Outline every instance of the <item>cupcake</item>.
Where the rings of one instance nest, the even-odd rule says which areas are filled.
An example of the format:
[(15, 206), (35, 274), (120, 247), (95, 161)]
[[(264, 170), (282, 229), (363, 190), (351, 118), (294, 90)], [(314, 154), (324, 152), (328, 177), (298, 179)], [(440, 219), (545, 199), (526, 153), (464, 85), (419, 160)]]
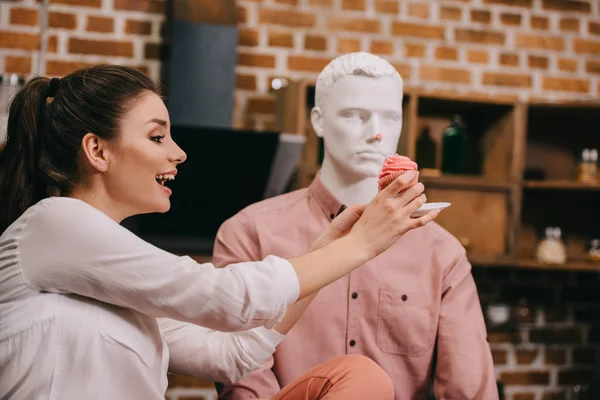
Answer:
[[(386, 187), (399, 176), (410, 170), (418, 170), (418, 165), (407, 157), (396, 154), (387, 157), (384, 161), (381, 171), (380, 169), (378, 186), (380, 191)], [(418, 182), (418, 178), (416, 176), (415, 179), (401, 189), (401, 192), (407, 189)]]

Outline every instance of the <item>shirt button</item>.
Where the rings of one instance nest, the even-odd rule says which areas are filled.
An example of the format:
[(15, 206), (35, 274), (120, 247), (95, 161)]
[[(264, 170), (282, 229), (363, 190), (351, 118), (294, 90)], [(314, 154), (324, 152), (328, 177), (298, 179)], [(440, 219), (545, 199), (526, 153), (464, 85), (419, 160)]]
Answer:
[(406, 301), (407, 300), (407, 296), (405, 293), (404, 295), (402, 295), (401, 299), (403, 300), (401, 301)]
[(351, 294), (352, 298), (352, 299), (356, 299), (358, 296), (359, 295), (355, 292)]
[(352, 347), (354, 347), (356, 343), (355, 340), (350, 340), (349, 345)]

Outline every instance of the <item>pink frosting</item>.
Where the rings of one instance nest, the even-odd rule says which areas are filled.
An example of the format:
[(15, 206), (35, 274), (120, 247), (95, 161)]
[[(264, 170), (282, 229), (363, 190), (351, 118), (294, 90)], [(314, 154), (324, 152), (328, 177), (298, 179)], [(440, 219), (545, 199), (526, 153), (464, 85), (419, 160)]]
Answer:
[(382, 179), (389, 175), (393, 174), (399, 171), (414, 170), (418, 170), (418, 164), (406, 157), (395, 154), (387, 157), (384, 161), (383, 167), (380, 171), (379, 175), (379, 179)]

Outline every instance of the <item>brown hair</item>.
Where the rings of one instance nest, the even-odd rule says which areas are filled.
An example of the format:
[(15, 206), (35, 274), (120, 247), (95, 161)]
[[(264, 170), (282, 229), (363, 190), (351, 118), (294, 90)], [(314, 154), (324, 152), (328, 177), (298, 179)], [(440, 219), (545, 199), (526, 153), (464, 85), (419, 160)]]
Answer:
[(91, 132), (106, 140), (112, 140), (118, 136), (120, 121), (134, 100), (147, 90), (160, 94), (159, 88), (143, 73), (128, 67), (112, 65), (100, 65), (75, 71), (59, 80), (40, 77), (34, 78), (11, 100), (7, 130), (7, 140), (0, 154), (0, 234), (29, 207), (46, 197), (51, 190), (57, 190), (62, 194), (68, 194), (80, 178), (78, 163), (83, 136)]

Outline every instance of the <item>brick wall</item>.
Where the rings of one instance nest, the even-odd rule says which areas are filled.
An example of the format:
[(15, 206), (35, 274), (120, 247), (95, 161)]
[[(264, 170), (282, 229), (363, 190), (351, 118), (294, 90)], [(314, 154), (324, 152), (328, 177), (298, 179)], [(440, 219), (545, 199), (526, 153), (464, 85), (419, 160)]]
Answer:
[[(446, 91), (481, 92), (493, 95), (554, 98), (565, 97), (575, 98), (597, 97), (600, 91), (600, 1), (588, 0), (237, 0), (241, 18), (235, 114), (237, 125), (268, 129), (274, 125), (274, 105), (269, 83), (273, 77), (313, 79), (330, 59), (340, 53), (363, 50), (383, 55), (395, 64), (408, 84)], [(474, 269), (483, 301), (502, 301), (515, 304), (520, 298), (530, 298), (531, 314), (514, 319), (512, 324), (490, 330), (490, 336), (499, 377), (507, 383), (508, 400), (549, 400), (566, 398), (572, 384), (590, 379), (600, 360), (600, 300), (597, 275), (506, 269)], [(48, 36), (48, 55), (39, 68), (39, 16), (37, 0), (22, 0), (11, 3), (0, 1), (0, 73), (41, 74), (59, 76), (83, 65), (107, 61), (136, 66), (157, 80), (159, 75), (158, 49), (166, 5), (166, 0), (51, 0)], [(197, 380), (171, 375), (170, 400), (210, 399), (211, 388)]]

